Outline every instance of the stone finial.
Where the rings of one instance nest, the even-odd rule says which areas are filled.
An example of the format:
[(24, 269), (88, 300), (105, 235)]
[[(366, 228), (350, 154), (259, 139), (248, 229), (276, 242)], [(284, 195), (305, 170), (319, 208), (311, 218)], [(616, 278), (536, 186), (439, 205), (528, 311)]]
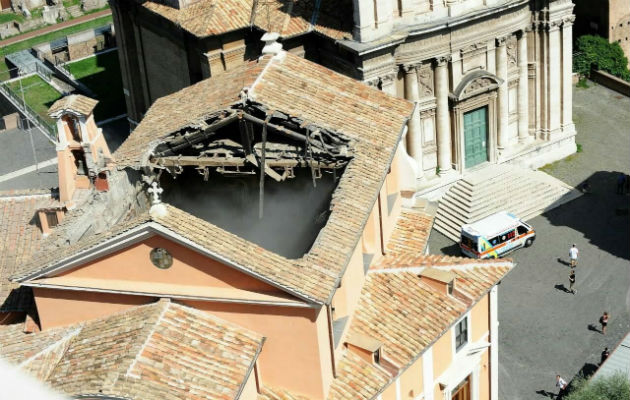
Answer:
[(265, 45), (262, 50), (262, 54), (265, 55), (269, 54), (274, 55), (278, 55), (283, 49), (281, 44), (277, 42), (278, 38), (279, 38), (279, 34), (275, 32), (267, 32), (262, 36), (261, 41), (265, 41)]

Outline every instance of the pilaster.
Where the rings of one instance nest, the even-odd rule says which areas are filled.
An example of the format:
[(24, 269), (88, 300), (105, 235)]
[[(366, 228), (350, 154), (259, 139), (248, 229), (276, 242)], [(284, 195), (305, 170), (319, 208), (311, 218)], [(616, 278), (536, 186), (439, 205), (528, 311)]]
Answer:
[(518, 140), (521, 144), (530, 141), (529, 130), (529, 99), (528, 88), (529, 84), (528, 79), (528, 62), (527, 39), (527, 29), (520, 32), (518, 39), (518, 50), (517, 59), (519, 71), (518, 96)]
[(548, 126), (548, 133), (549, 137), (554, 133), (561, 129), (561, 119), (562, 115), (561, 102), (561, 87), (562, 89), (561, 62), (562, 57), (561, 48), (561, 34), (560, 29), (561, 21), (552, 21), (547, 25), (548, 45), (548, 102), (547, 106)]
[(502, 150), (506, 148), (508, 144), (508, 126), (509, 122), (508, 97), (508, 64), (506, 43), (508, 36), (496, 38), (496, 76), (502, 80), (498, 88), (498, 126), (498, 149)]
[(562, 105), (562, 127), (564, 131), (570, 131), (574, 130), (572, 118), (572, 26), (575, 19), (574, 15), (563, 18), (562, 29)]

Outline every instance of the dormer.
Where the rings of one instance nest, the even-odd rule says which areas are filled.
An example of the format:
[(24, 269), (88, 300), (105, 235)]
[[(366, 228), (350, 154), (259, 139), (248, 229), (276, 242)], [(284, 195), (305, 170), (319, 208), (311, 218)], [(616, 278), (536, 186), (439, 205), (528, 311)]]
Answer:
[(452, 295), (456, 288), (456, 274), (450, 271), (447, 271), (435, 268), (427, 268), (422, 271), (420, 275), (422, 282), (427, 284), (440, 293), (448, 295)]
[(371, 364), (379, 364), (381, 360), (382, 342), (367, 335), (355, 332), (348, 335), (345, 343), (348, 350), (354, 353)]
[(65, 205), (71, 207), (73, 195), (77, 189), (90, 189), (95, 183), (97, 190), (108, 190), (107, 179), (112, 160), (110, 151), (104, 138), (101, 129), (97, 127), (94, 119), (93, 110), (99, 101), (80, 95), (70, 95), (59, 100), (53, 104), (49, 110), (49, 115), (56, 120), (57, 128), (57, 143), (56, 147), (58, 158), (59, 190), (60, 201)]

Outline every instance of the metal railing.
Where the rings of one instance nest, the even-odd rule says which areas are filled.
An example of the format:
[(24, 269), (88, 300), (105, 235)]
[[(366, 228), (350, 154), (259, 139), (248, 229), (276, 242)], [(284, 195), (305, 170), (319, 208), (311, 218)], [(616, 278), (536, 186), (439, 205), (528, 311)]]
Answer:
[(57, 142), (57, 137), (56, 126), (50, 122), (46, 120), (25, 103), (23, 99), (5, 82), (0, 82), (0, 93), (6, 97), (21, 113), (35, 125), (53, 142)]

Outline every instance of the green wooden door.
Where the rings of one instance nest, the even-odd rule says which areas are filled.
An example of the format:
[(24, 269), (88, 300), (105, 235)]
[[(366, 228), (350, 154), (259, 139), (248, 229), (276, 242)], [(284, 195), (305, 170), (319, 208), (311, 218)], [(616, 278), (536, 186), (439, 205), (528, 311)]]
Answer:
[(464, 114), (464, 126), (465, 148), (465, 167), (470, 168), (488, 160), (487, 147), (487, 107), (483, 107)]

